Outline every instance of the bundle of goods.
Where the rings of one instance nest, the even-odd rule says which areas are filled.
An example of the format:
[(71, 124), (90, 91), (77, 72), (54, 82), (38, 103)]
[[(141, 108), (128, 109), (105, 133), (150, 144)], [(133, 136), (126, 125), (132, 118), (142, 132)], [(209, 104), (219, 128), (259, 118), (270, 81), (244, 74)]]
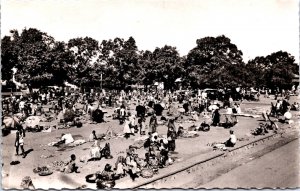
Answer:
[(59, 171), (67, 165), (67, 162), (61, 161), (54, 161), (53, 163), (52, 161), (52, 166), (54, 170)]
[(104, 122), (104, 118), (103, 120), (104, 116), (104, 113), (101, 111), (103, 110), (97, 109), (96, 110), (92, 112), (92, 120), (98, 123)]
[(104, 189), (113, 188), (115, 185), (115, 181), (113, 180), (103, 180), (99, 179), (96, 181), (97, 189)]
[(32, 178), (31, 180), (30, 176), (27, 176), (23, 178), (21, 182), (21, 188), (24, 189), (35, 189), (34, 184), (33, 186)]
[(67, 109), (63, 115), (64, 119), (64, 122), (72, 122), (73, 121), (75, 117), (75, 112), (74, 114), (73, 110)]
[(144, 168), (143, 170), (142, 168), (141, 175), (143, 178), (152, 178), (154, 174), (153, 170), (149, 168)]

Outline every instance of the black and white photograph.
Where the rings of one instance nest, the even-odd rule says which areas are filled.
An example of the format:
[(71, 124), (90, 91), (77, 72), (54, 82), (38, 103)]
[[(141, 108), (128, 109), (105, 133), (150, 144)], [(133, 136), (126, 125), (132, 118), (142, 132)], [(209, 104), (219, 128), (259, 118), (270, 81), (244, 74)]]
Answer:
[(1, 151), (1, 189), (58, 189), (92, 189), (227, 189), (293, 189), (300, 187), (299, 131), (300, 127), (299, 46), (299, 0), (1, 0)]

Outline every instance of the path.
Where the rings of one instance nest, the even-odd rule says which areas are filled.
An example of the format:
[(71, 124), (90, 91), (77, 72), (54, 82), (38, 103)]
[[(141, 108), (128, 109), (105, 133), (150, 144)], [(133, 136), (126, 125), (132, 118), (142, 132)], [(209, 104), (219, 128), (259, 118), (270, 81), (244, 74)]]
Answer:
[(294, 188), (300, 186), (299, 167), (299, 140), (296, 140), (265, 155), (244, 165), (240, 166), (208, 183), (200, 186), (210, 189), (209, 188), (250, 188)]

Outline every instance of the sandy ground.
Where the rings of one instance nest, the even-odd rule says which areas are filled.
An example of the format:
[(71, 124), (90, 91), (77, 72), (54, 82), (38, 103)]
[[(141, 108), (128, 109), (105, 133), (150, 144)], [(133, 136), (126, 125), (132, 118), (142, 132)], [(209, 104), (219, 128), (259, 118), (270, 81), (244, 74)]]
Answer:
[(259, 158), (234, 169), (210, 182), (201, 186), (202, 187), (210, 189), (211, 188), (253, 188), (294, 188), (299, 187), (300, 183), (299, 169), (299, 140), (297, 140), (266, 154)]
[[(106, 163), (114, 165), (118, 156), (121, 155), (125, 156), (125, 151), (127, 147), (135, 142), (133, 141), (141, 135), (136, 135), (128, 139), (123, 138), (116, 138), (101, 142), (102, 146), (106, 142), (110, 142), (113, 159), (103, 159), (99, 161), (88, 162), (87, 164), (76, 161), (80, 168), (81, 173), (75, 174), (66, 174), (56, 171), (52, 175), (43, 177), (33, 173), (33, 169), (38, 166), (43, 166), (50, 165), (54, 161), (68, 161), (71, 154), (76, 154), (77, 159), (83, 158), (89, 155), (89, 148), (93, 144), (89, 142), (79, 146), (60, 151), (54, 147), (49, 147), (47, 144), (54, 141), (57, 141), (61, 134), (69, 132), (73, 135), (75, 139), (83, 139), (87, 140), (90, 133), (94, 130), (98, 133), (105, 133), (109, 125), (112, 126), (113, 131), (117, 133), (122, 133), (123, 129), (123, 125), (119, 125), (117, 121), (110, 118), (106, 118), (106, 123), (96, 124), (85, 123), (82, 128), (59, 129), (50, 133), (27, 133), (25, 140), (25, 150), (32, 150), (25, 159), (21, 157), (14, 156), (15, 152), (14, 141), (15, 137), (14, 133), (2, 138), (2, 153), (3, 165), (2, 176), (3, 174), (2, 185), (3, 188), (20, 188), (21, 179), (25, 176), (30, 176), (36, 188), (46, 189), (51, 188), (61, 189), (62, 188), (68, 188), (73, 189), (85, 185), (89, 188), (95, 188), (95, 184), (90, 184), (86, 182), (84, 177), (89, 174), (94, 173), (97, 171), (102, 171)], [(199, 132), (199, 136), (195, 138), (178, 139), (176, 142), (176, 150), (177, 154), (172, 155), (176, 160), (174, 165), (178, 164), (182, 161), (196, 155), (204, 155), (213, 152), (211, 147), (206, 145), (209, 143), (225, 141), (229, 135), (229, 130), (221, 127), (212, 127), (209, 132)], [(255, 138), (249, 134), (251, 130), (256, 128), (261, 119), (257, 119), (246, 117), (238, 117), (239, 122), (236, 126), (232, 128), (235, 132), (237, 138), (242, 138), (250, 140)], [(242, 111), (248, 108), (253, 108), (257, 107), (257, 109), (270, 108), (270, 102), (275, 100), (263, 99), (259, 102), (244, 102), (242, 105)], [(166, 135), (167, 127), (163, 125), (158, 127), (158, 133), (162, 135)], [(10, 165), (10, 161), (19, 160), (20, 164), (14, 166)], [(193, 124), (183, 120), (182, 123), (185, 128)], [(144, 157), (144, 150), (139, 148), (138, 152), (140, 156)], [(46, 156), (53, 155), (51, 158), (41, 158), (42, 155)], [(112, 113), (112, 109), (106, 109), (109, 115)], [(131, 109), (136, 107), (132, 104)], [(242, 143), (238, 141), (237, 146)], [(296, 97), (291, 98), (296, 100)], [(178, 129), (178, 122), (176, 126)], [(149, 119), (148, 117), (147, 124)], [(298, 118), (293, 119), (297, 120)]]

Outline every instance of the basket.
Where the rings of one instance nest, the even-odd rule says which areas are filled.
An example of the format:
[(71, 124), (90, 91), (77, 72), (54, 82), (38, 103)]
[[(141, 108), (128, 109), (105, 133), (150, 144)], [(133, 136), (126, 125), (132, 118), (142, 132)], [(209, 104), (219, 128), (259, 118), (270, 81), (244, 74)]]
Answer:
[(144, 169), (141, 171), (141, 176), (144, 178), (152, 178), (154, 174), (153, 170), (148, 168)]
[(48, 176), (52, 174), (53, 174), (53, 172), (49, 170), (47, 171), (42, 171), (38, 173), (40, 177), (41, 176)]
[(91, 183), (95, 183), (97, 178), (95, 174), (90, 174), (86, 176), (86, 178), (85, 176), (86, 182)]

